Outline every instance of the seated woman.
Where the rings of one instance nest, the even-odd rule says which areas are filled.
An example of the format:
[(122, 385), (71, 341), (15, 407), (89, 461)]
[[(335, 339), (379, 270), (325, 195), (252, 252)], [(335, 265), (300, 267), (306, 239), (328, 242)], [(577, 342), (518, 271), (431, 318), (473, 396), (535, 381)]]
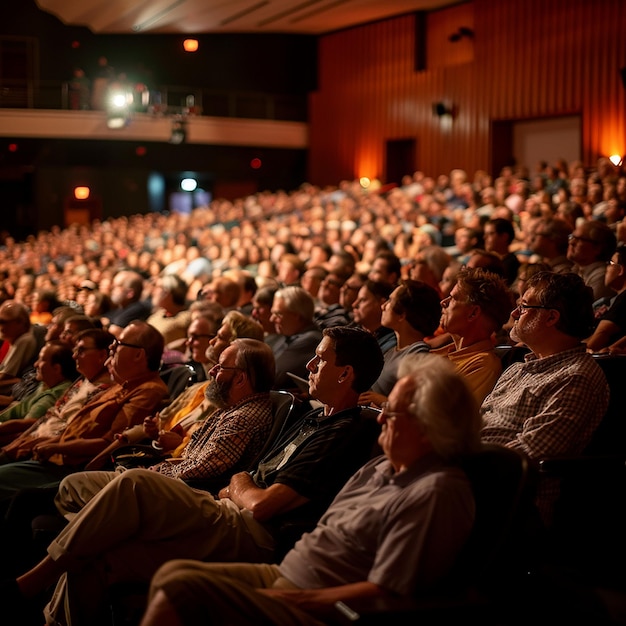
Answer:
[(586, 341), (588, 352), (598, 352), (621, 353), (626, 352), (626, 245), (620, 244), (607, 265), (605, 273), (605, 285), (615, 290), (618, 294), (611, 300), (608, 308), (601, 318), (594, 332)]

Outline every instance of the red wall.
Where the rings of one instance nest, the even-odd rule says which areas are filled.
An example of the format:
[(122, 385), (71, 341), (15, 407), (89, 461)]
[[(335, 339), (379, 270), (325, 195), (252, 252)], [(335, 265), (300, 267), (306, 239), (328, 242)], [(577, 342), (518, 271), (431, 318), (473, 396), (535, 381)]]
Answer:
[[(626, 155), (626, 90), (621, 83), (620, 68), (626, 67), (626, 2), (617, 0), (477, 0), (428, 15), (426, 22), (426, 71), (415, 71), (416, 18), (413, 14), (325, 36), (319, 40), (319, 89), (310, 98), (310, 138), (309, 181), (320, 185), (363, 176), (384, 180), (386, 139), (416, 138), (415, 166), (431, 176), (460, 166), (471, 173), (477, 169), (491, 170), (492, 147), (491, 126), (493, 121), (540, 118), (573, 114), (581, 114), (583, 163), (593, 167), (598, 157), (617, 153)], [(448, 127), (432, 111), (435, 102), (453, 104), (457, 115)], [(472, 28), (475, 36), (452, 44), (447, 37), (461, 26)]]

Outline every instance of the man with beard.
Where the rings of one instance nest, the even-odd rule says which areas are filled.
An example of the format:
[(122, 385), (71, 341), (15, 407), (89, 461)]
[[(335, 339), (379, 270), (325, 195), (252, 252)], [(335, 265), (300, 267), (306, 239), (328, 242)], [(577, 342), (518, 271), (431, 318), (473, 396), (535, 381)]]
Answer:
[[(483, 421), (482, 440), (519, 449), (535, 460), (548, 456), (580, 454), (588, 443), (605, 412), (608, 404), (609, 390), (604, 374), (585, 349), (582, 339), (588, 336), (593, 325), (592, 292), (577, 275), (540, 272), (530, 278), (519, 305), (513, 312), (514, 325), (511, 331), (511, 338), (528, 346), (532, 352), (523, 363), (514, 363), (504, 372), (482, 405)], [(550, 479), (539, 485), (537, 504), (545, 522), (550, 523), (553, 502), (558, 495), (558, 483)]]
[[(151, 470), (170, 477), (184, 480), (217, 478), (224, 475), (247, 469), (259, 453), (269, 434), (272, 423), (271, 404), (269, 394), (274, 378), (274, 358), (270, 347), (256, 339), (237, 339), (222, 351), (218, 362), (210, 371), (210, 382), (205, 383), (207, 406), (217, 408), (193, 434), (181, 457), (169, 459), (152, 466)], [(69, 519), (106, 485), (118, 476), (118, 472), (87, 471), (71, 475), (61, 482), (56, 500), (57, 508)]]
[[(216, 498), (205, 492), (188, 487), (184, 482), (149, 470), (135, 469), (123, 472), (101, 490), (78, 514), (48, 548), (49, 555), (31, 570), (13, 581), (14, 593), (10, 606), (5, 602), (6, 615), (18, 614), (20, 601), (38, 594), (58, 581), (57, 588), (45, 612), (48, 624), (110, 624), (107, 607), (107, 586), (120, 581), (148, 581), (160, 565), (173, 558), (197, 558), (207, 560), (259, 562), (271, 562), (283, 522), (289, 520), (316, 521), (351, 474), (369, 458), (376, 432), (362, 416), (358, 402), (359, 394), (369, 388), (379, 375), (383, 360), (375, 338), (365, 331), (342, 326), (324, 330), (324, 335), (308, 365), (310, 395), (322, 402), (322, 407), (311, 411), (282, 436), (253, 472), (238, 472)], [(262, 373), (243, 371), (230, 354), (220, 356), (219, 376), (242, 378)]]

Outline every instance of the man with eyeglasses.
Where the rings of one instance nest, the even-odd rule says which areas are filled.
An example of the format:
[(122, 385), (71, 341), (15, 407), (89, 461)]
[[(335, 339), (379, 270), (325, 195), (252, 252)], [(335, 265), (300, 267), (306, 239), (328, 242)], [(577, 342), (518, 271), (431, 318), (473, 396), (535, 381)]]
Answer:
[[(120, 579), (148, 581), (159, 566), (171, 558), (196, 558), (225, 561), (271, 562), (284, 522), (299, 520), (316, 521), (345, 482), (370, 456), (377, 433), (371, 422), (362, 417), (358, 402), (359, 394), (371, 386), (382, 368), (382, 355), (373, 336), (363, 330), (341, 327), (326, 330), (308, 365), (310, 394), (323, 405), (310, 411), (281, 437), (253, 472), (237, 472), (216, 499), (206, 492), (189, 488), (184, 482), (148, 470), (134, 469), (123, 472), (98, 493), (65, 528), (49, 548), (49, 556), (15, 582), (15, 602), (22, 596), (36, 595), (58, 581), (57, 589), (46, 611), (47, 623), (73, 623), (80, 614), (82, 622), (92, 624), (106, 612), (107, 586)], [(243, 373), (226, 371), (226, 367), (237, 367), (221, 355), (223, 376), (236, 376), (238, 381), (244, 380)]]
[(616, 249), (617, 243), (616, 237), (611, 228), (604, 223), (596, 220), (591, 220), (579, 225), (569, 237), (569, 243), (567, 258), (574, 263), (573, 271), (578, 274), (593, 291), (593, 301), (615, 296), (615, 291), (610, 287), (606, 285), (604, 280), (606, 264), (611, 258)]
[(478, 268), (465, 268), (459, 273), (457, 282), (448, 297), (441, 301), (442, 312), (440, 324), (442, 328), (452, 336), (454, 342), (431, 352), (448, 358), (463, 376), (479, 405), (493, 388), (502, 371), (501, 361), (495, 353), (492, 336), (500, 330), (509, 317), (513, 301), (512, 294), (501, 277)]
[[(1, 450), (0, 455), (3, 461), (8, 463), (31, 458), (33, 449), (40, 444), (44, 444), (53, 438), (58, 438), (69, 422), (83, 406), (88, 404), (112, 385), (111, 377), (105, 365), (109, 354), (109, 347), (113, 339), (111, 334), (101, 329), (90, 329), (81, 332), (76, 339), (77, 343), (73, 351), (73, 358), (80, 376), (44, 415), (36, 419), (29, 415), (21, 419), (14, 419), (7, 423), (0, 425), (0, 432), (3, 436), (10, 431), (13, 435)], [(52, 340), (53, 344), (59, 340)]]
[(95, 399), (81, 408), (67, 425), (59, 437), (38, 444), (33, 450), (33, 460), (13, 463), (0, 467), (0, 501), (10, 498), (21, 489), (57, 485), (67, 474), (84, 469), (88, 462), (110, 444), (116, 435), (129, 426), (141, 423), (142, 419), (153, 412), (168, 399), (168, 390), (158, 374), (164, 344), (162, 335), (147, 323), (138, 320), (130, 323), (112, 343), (107, 365), (114, 384)]
[[(510, 334), (513, 340), (525, 344), (531, 351), (523, 363), (514, 363), (506, 369), (482, 405), (483, 422), (482, 440), (519, 449), (535, 460), (556, 455), (578, 455), (585, 449), (608, 407), (609, 389), (603, 372), (586, 350), (582, 340), (588, 336), (594, 323), (591, 291), (578, 275), (540, 272), (530, 277), (518, 307), (512, 313), (514, 324)], [(559, 484), (552, 479), (547, 479), (539, 484), (537, 500), (539, 510), (546, 524), (551, 522), (553, 505), (559, 493)]]
[[(44, 344), (35, 363), (36, 375), (38, 385), (34, 391), (23, 399), (0, 413), (0, 443), (7, 443), (22, 431), (23, 419), (28, 423), (33, 423), (45, 414), (65, 392), (77, 377), (76, 365), (72, 355), (72, 349), (63, 342), (57, 340)], [(3, 456), (0, 451), (0, 463)]]
[(530, 243), (530, 250), (541, 257), (542, 261), (549, 265), (551, 270), (557, 273), (566, 273), (572, 271), (573, 263), (567, 257), (569, 241), (569, 236), (572, 230), (569, 224), (564, 220), (557, 218), (548, 219), (542, 218), (535, 224)]

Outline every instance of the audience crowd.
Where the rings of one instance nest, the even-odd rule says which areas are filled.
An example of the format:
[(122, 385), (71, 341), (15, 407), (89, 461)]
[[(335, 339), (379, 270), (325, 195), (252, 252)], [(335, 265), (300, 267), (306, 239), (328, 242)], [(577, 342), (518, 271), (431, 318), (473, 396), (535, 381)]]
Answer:
[[(0, 250), (0, 510), (7, 520), (21, 489), (49, 491), (67, 525), (33, 569), (18, 557), (6, 559), (1, 597), (15, 610), (57, 586), (45, 609), (47, 624), (108, 624), (107, 587), (117, 582), (154, 582), (143, 626), (190, 623), (227, 593), (218, 610), (238, 623), (259, 623), (251, 610), (270, 623), (323, 623), (333, 601), (422, 591), (442, 579), (467, 538), (475, 516), (471, 491), (458, 466), (459, 457), (477, 451), (481, 441), (511, 447), (535, 461), (550, 455), (581, 454), (609, 406), (609, 384), (591, 354), (626, 352), (626, 221), (626, 175), (602, 158), (591, 172), (577, 162), (538, 163), (533, 172), (505, 167), (498, 178), (456, 170), (432, 179), (418, 171), (390, 189), (343, 181), (337, 188), (321, 189), (307, 184), (293, 192), (260, 193), (235, 201), (217, 200), (186, 215), (153, 213), (52, 229), (18, 242), (6, 234)], [(537, 523), (550, 528), (559, 482), (542, 479), (536, 494)], [(282, 430), (273, 425), (276, 392), (292, 391), (296, 405)], [(291, 551), (284, 544), (283, 523), (296, 520), (309, 532)], [(281, 565), (204, 568), (182, 558), (209, 561), (251, 561)], [(523, 355), (512, 364), (502, 359), (503, 347)], [(189, 489), (211, 479), (211, 493)], [(6, 553), (13, 556), (22, 549), (17, 541)]]

